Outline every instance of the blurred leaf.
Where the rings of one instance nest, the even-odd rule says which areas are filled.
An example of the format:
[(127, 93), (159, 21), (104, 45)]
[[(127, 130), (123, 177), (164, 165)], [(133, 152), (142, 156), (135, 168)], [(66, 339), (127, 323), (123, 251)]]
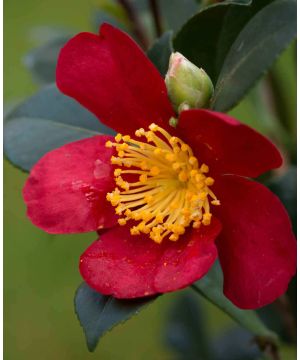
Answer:
[(259, 355), (260, 357), (261, 353), (258, 347), (253, 340), (253, 335), (248, 331), (239, 327), (235, 327), (237, 328), (230, 329), (225, 332), (220, 336), (213, 341), (212, 347), (214, 350), (214, 360), (256, 360)]
[(192, 360), (196, 359), (201, 360), (211, 360), (211, 349), (210, 349), (205, 318), (205, 315), (198, 301), (197, 302), (192, 294), (184, 291), (173, 303), (168, 319), (166, 329), (166, 335), (165, 335), (167, 343), (172, 350), (178, 354), (177, 359)]
[(274, 177), (266, 184), (270, 189), (273, 192), (278, 196), (284, 205), (288, 212), (293, 224), (294, 230), (296, 234), (297, 210), (297, 168), (294, 166), (290, 166), (288, 170), (284, 174), (280, 176)]
[(297, 93), (296, 89), (297, 77), (297, 71), (295, 61), (296, 41), (293, 41), (291, 45), (287, 49), (278, 59), (274, 64), (270, 73), (269, 80), (271, 80), (272, 89), (274, 96), (274, 106), (278, 115), (278, 117), (289, 132), (289, 134), (292, 138), (293, 142), (296, 143), (297, 129), (296, 119), (297, 113)]
[(54, 39), (43, 45), (31, 51), (25, 56), (24, 61), (25, 66), (28, 68), (37, 82), (44, 84), (50, 83), (55, 81), (56, 64), (60, 50), (70, 37), (60, 37), (55, 39)]
[(35, 26), (29, 29), (29, 40), (34, 43), (38, 46), (45, 44), (45, 43), (53, 41), (57, 39), (65, 37), (65, 38), (69, 37), (69, 38), (74, 34), (76, 30), (61, 26), (53, 26), (41, 25), (39, 26)]
[(16, 166), (27, 172), (46, 152), (70, 142), (102, 133), (107, 134), (114, 134), (114, 131), (100, 123), (100, 121), (92, 114), (75, 101), (59, 92), (55, 85), (49, 85), (14, 109), (7, 115), (4, 125), (4, 152), (8, 159)]
[[(164, 30), (169, 30), (178, 31), (181, 26), (193, 15), (199, 10), (199, 6), (196, 0), (158, 0), (159, 11), (162, 19)], [(149, 11), (149, 0), (132, 0), (135, 7), (138, 11), (140, 15), (144, 17), (149, 16), (153, 26), (153, 20), (151, 15)]]
[(237, 323), (255, 335), (271, 342), (276, 342), (277, 338), (276, 334), (269, 330), (262, 322), (254, 311), (248, 310), (242, 310), (237, 307), (226, 298), (223, 293), (223, 275), (219, 264), (217, 261), (210, 271), (203, 278), (192, 285), (192, 288), (233, 318)]
[(82, 283), (76, 292), (74, 302), (75, 310), (86, 337), (87, 344), (89, 351), (94, 351), (100, 338), (108, 331), (110, 330), (118, 324), (124, 322), (137, 313), (146, 305), (152, 302), (155, 298), (147, 298), (127, 300), (123, 299), (117, 299), (110, 296), (104, 296), (90, 288), (86, 283)]
[(128, 32), (128, 29), (129, 25), (128, 21), (123, 21), (112, 14), (106, 12), (102, 10), (97, 10), (92, 13), (93, 19), (92, 17), (93, 23), (94, 25), (95, 23), (95, 29), (97, 33), (98, 31), (100, 26), (104, 23), (108, 23), (124, 31)]
[(297, 347), (295, 346), (289, 346), (283, 343), (280, 349), (281, 360), (297, 360)]
[(241, 32), (231, 47), (227, 55), (216, 85), (215, 92), (212, 102), (212, 108), (219, 111), (227, 111), (237, 103), (253, 85), (258, 78), (265, 72), (277, 57), (281, 51), (283, 51), (296, 35), (296, 0), (278, 0), (265, 7), (250, 20)]
[(192, 16), (199, 10), (199, 6), (195, 0), (160, 0), (159, 2), (160, 10), (162, 17), (165, 21), (165, 28), (168, 30), (178, 31), (183, 24)]
[(165, 33), (162, 36), (156, 40), (152, 46), (148, 51), (148, 56), (153, 63), (159, 71), (162, 76), (164, 77), (168, 69), (169, 61), (170, 56), (173, 50), (172, 43), (172, 33), (173, 32), (169, 31)]
[[(200, 2), (202, 6), (208, 6), (216, 4), (222, 2), (222, 0), (221, 1), (217, 0), (198, 0), (198, 2)], [(223, 2), (235, 4), (243, 4), (247, 5), (252, 1), (250, 0), (224, 0)]]
[(281, 340), (286, 341), (288, 340), (288, 335), (285, 328), (281, 317), (275, 306), (275, 304), (269, 304), (269, 305), (262, 308), (256, 310), (261, 320), (264, 322), (267, 327), (278, 334)]
[(127, 14), (123, 7), (118, 1), (104, 0), (97, 0), (97, 7), (99, 10), (104, 12), (112, 16), (116, 19), (120, 21), (125, 23), (128, 22)]
[(291, 310), (293, 314), (295, 319), (297, 318), (297, 279), (297, 274), (291, 281), (288, 288), (287, 295), (291, 305)]

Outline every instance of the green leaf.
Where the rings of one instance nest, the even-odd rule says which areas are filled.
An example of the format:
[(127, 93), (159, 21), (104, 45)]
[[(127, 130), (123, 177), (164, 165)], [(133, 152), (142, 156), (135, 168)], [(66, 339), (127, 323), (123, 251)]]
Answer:
[(65, 37), (56, 38), (41, 46), (32, 50), (25, 56), (24, 61), (25, 66), (29, 69), (33, 76), (36, 81), (43, 84), (50, 83), (55, 81), (55, 75), (57, 59), (60, 51), (63, 46), (67, 41), (69, 37)]
[(175, 50), (180, 52), (196, 65), (203, 68), (210, 76), (215, 84), (222, 65), (222, 59), (226, 54), (230, 46), (251, 16), (261, 7), (266, 4), (266, 0), (256, 0), (257, 5), (253, 6), (249, 6), (252, 0), (241, 3), (224, 2), (205, 8), (186, 22), (174, 38), (174, 46)]
[(226, 298), (223, 293), (223, 275), (219, 264), (217, 261), (207, 275), (197, 282), (192, 285), (191, 287), (231, 317), (239, 324), (243, 327), (248, 330), (259, 338), (272, 343), (277, 343), (277, 335), (268, 329), (262, 322), (254, 311), (250, 310), (242, 310), (237, 307)]
[(104, 296), (90, 288), (86, 283), (82, 283), (76, 292), (74, 302), (75, 310), (86, 337), (87, 344), (89, 351), (94, 351), (100, 338), (107, 332), (120, 323), (124, 322), (137, 313), (145, 306), (152, 302), (155, 298), (147, 298), (127, 300), (123, 299), (117, 299), (110, 296)]
[(169, 60), (170, 56), (173, 51), (172, 42), (172, 33), (173, 32), (169, 31), (165, 33), (162, 36), (156, 40), (152, 46), (148, 51), (148, 56), (153, 63), (157, 68), (162, 76), (164, 77), (168, 69)]
[(75, 101), (59, 92), (55, 85), (49, 85), (14, 109), (7, 115), (4, 125), (4, 151), (7, 158), (16, 166), (28, 172), (34, 164), (47, 152), (63, 145), (67, 143), (100, 134), (115, 134), (112, 130), (104, 125), (92, 114)]
[(278, 0), (265, 7), (250, 20), (241, 32), (231, 47), (227, 55), (216, 85), (215, 92), (212, 102), (212, 108), (219, 111), (227, 111), (240, 101), (245, 94), (254, 84), (257, 80), (271, 65), (278, 56), (296, 36), (296, 0)]
[(24, 170), (30, 170), (35, 163), (44, 155), (48, 152), (67, 143), (93, 136), (99, 135), (99, 133), (91, 130), (40, 118), (19, 117), (12, 119), (5, 124), (4, 143), (4, 151), (9, 160), (14, 164)]

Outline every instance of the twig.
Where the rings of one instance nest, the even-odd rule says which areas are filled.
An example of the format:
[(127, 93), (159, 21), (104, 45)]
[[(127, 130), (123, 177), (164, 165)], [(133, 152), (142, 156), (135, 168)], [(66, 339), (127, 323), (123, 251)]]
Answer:
[(145, 49), (147, 49), (149, 45), (149, 42), (143, 25), (137, 12), (135, 8), (130, 0), (117, 0), (124, 9), (126, 11), (127, 15), (133, 26), (133, 30), (135, 34), (137, 39), (142, 47)]
[(264, 351), (265, 354), (272, 360), (281, 360), (280, 355), (279, 355), (277, 347), (275, 347), (271, 345), (267, 345)]
[(292, 341), (296, 341), (297, 333), (297, 331), (296, 322), (292, 312), (291, 305), (288, 296), (285, 294), (280, 297), (274, 303), (278, 310), (281, 316), (285, 329), (286, 329), (289, 336)]
[(162, 21), (160, 14), (159, 8), (157, 0), (149, 0), (149, 3), (153, 18), (155, 25), (156, 33), (157, 37), (161, 36), (162, 32), (163, 32)]
[(256, 343), (262, 352), (271, 360), (281, 360), (281, 358), (278, 351), (278, 345), (271, 340), (270, 340), (265, 337), (261, 336), (255, 336), (254, 339)]

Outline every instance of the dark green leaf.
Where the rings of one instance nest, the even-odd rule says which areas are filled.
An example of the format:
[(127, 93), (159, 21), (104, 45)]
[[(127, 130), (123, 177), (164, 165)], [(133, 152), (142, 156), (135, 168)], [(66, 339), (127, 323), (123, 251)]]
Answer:
[(50, 41), (47, 43), (29, 52), (24, 59), (25, 66), (32, 72), (34, 78), (40, 83), (50, 83), (55, 81), (55, 73), (57, 60), (60, 50), (67, 41), (69, 39), (66, 37), (61, 37)]
[[(215, 84), (220, 70), (221, 57), (224, 57), (226, 50), (236, 37), (252, 14), (249, 6), (244, 6), (250, 4), (251, 0), (243, 4), (236, 4), (228, 2), (223, 2), (204, 9), (187, 21), (175, 37), (174, 42), (174, 46), (175, 50), (180, 52), (185, 55), (188, 59), (198, 66), (203, 68), (209, 75)], [(234, 18), (231, 22), (226, 22), (226, 16), (232, 19), (232, 15), (238, 12), (238, 16)], [(262, 4), (266, 0), (260, 0)], [(218, 41), (222, 37), (222, 42)], [(250, 8), (254, 11), (253, 7)]]
[(209, 340), (207, 330), (206, 318), (201, 305), (194, 297), (192, 293), (184, 292), (177, 297), (172, 305), (170, 313), (168, 317), (165, 336), (167, 344), (178, 355), (176, 359), (192, 360), (196, 359), (201, 360), (207, 360), (211, 359), (211, 349), (209, 345)]
[(102, 133), (107, 134), (115, 134), (112, 130), (100, 123), (98, 119), (75, 101), (59, 92), (54, 84), (46, 87), (10, 112), (7, 116), (4, 125), (4, 150), (7, 157), (14, 165), (26, 171), (30, 170), (31, 168), (46, 152), (70, 142), (92, 136)]
[(255, 14), (274, 0), (253, 0), (249, 1), (232, 1), (233, 4), (240, 5), (249, 5), (247, 6), (232, 6), (229, 8), (223, 21), (222, 28), (218, 41), (217, 52), (215, 62), (216, 72), (219, 76), (221, 70), (227, 54), (238, 35), (244, 27)]
[(262, 338), (267, 339), (272, 342), (276, 342), (277, 338), (276, 334), (269, 330), (262, 322), (254, 311), (248, 310), (242, 310), (238, 308), (225, 297), (223, 293), (223, 277), (221, 269), (219, 263), (216, 263), (212, 268), (207, 275), (197, 282), (192, 285), (193, 289), (195, 290), (230, 316), (239, 324), (243, 327), (248, 330), (255, 335)]
[(155, 298), (149, 298), (126, 300), (117, 299), (110, 296), (105, 296), (98, 293), (92, 289), (85, 283), (82, 283), (78, 289), (75, 295), (74, 303), (75, 307), (75, 311), (82, 326), (86, 337), (87, 344), (89, 351), (94, 351), (100, 338), (108, 331), (118, 324), (124, 322), (137, 313), (146, 305), (152, 302)]
[(286, 47), (296, 35), (296, 1), (292, 0), (278, 0), (265, 7), (251, 19), (240, 33), (231, 47), (227, 55), (217, 82), (214, 96), (212, 100), (212, 108), (219, 111), (227, 111), (237, 103), (254, 84), (257, 79), (266, 71), (277, 57)]
[(153, 63), (157, 68), (163, 77), (164, 77), (168, 69), (169, 59), (171, 54), (173, 50), (172, 43), (172, 33), (173, 32), (169, 31), (165, 33), (160, 37), (160, 38), (156, 40), (152, 47), (148, 50), (148, 56)]
[(48, 152), (67, 143), (97, 135), (100, 133), (91, 130), (40, 118), (19, 117), (12, 119), (5, 124), (4, 141), (4, 150), (6, 155), (11, 162), (24, 170), (30, 170), (35, 163), (44, 155)]

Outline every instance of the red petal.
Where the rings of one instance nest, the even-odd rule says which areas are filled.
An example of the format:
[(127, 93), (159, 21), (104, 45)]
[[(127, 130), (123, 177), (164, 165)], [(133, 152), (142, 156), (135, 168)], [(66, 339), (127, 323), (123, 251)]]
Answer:
[(215, 260), (217, 255), (214, 241), (221, 228), (220, 223), (215, 219), (211, 226), (203, 227), (199, 230), (190, 230), (176, 242), (165, 240), (159, 245), (153, 242), (147, 235), (135, 236), (130, 235), (128, 227), (114, 227), (103, 234), (100, 239), (92, 244), (81, 257), (80, 264), (80, 271), (85, 281), (96, 290), (103, 294), (109, 294), (119, 298), (133, 298), (173, 291), (187, 286), (202, 277), (209, 269)]
[(33, 168), (23, 190), (24, 198), (28, 208), (27, 213), (32, 222), (37, 226), (50, 233), (72, 233), (92, 231), (105, 227), (115, 226), (116, 221), (113, 208), (105, 199), (106, 193), (112, 190), (114, 183), (110, 159), (113, 149), (107, 149), (104, 145), (107, 140), (112, 138), (107, 136), (97, 136), (68, 144), (46, 154)]
[(221, 204), (215, 211), (222, 222), (223, 229), (217, 243), (220, 260), (224, 274), (224, 294), (238, 307), (246, 309), (254, 309), (269, 304), (286, 291), (290, 279), (295, 274), (296, 262), (296, 243), (287, 213), (280, 201), (270, 190), (260, 184), (241, 177), (226, 175), (218, 179), (218, 194)]
[(274, 145), (266, 138), (251, 128), (224, 114), (205, 110), (182, 111), (177, 129), (178, 133), (192, 148), (199, 161), (206, 163), (210, 167), (213, 172), (222, 173), (234, 174), (252, 177), (256, 177), (261, 174), (271, 169), (279, 167), (282, 162), (280, 154)]
[(133, 40), (126, 34), (107, 24), (101, 26), (100, 35), (88, 33), (81, 33), (70, 40), (61, 51), (58, 61), (57, 70), (57, 85), (62, 92), (74, 98), (100, 118), (103, 123), (122, 133), (131, 134), (140, 127), (145, 127), (154, 122), (158, 124), (168, 124), (169, 117), (173, 116), (173, 111), (167, 96), (167, 91), (164, 81), (156, 69)]

